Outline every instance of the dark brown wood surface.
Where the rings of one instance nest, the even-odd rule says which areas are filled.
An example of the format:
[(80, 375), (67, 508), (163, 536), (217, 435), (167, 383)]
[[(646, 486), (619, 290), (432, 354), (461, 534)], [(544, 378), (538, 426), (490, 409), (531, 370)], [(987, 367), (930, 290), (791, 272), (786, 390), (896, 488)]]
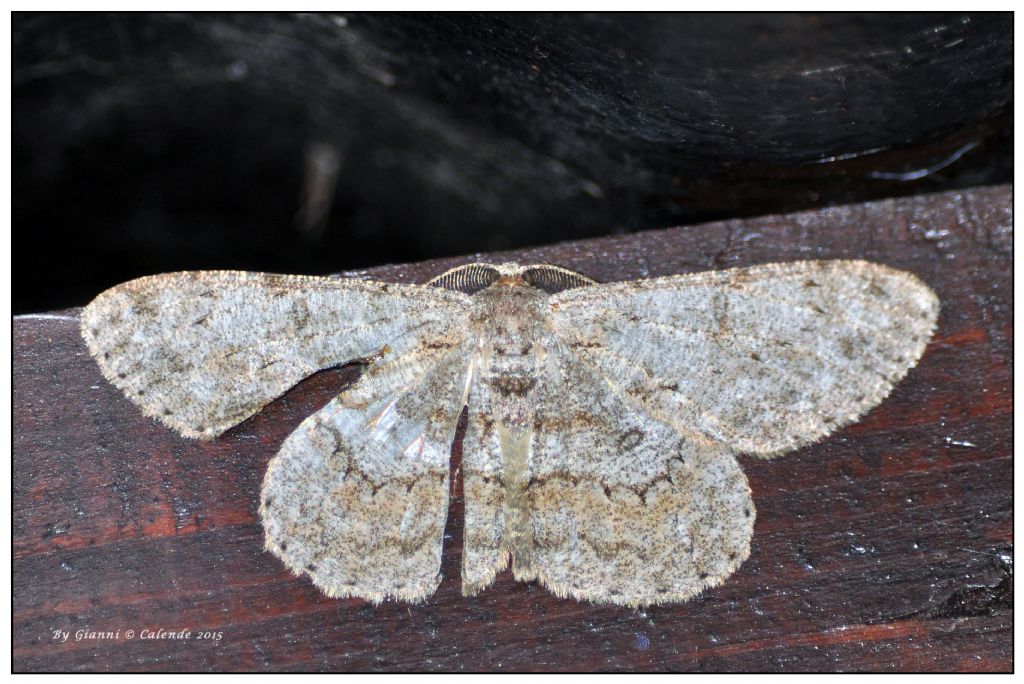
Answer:
[[(114, 670), (385, 670), (1006, 671), (1012, 668), (1012, 396), (1011, 187), (991, 187), (792, 215), (715, 223), (493, 255), (488, 259), (555, 262), (609, 281), (795, 259), (862, 258), (913, 271), (933, 287), (943, 303), (938, 330), (920, 363), (885, 402), (857, 423), (814, 445), (769, 461), (741, 456), (758, 510), (751, 557), (725, 584), (683, 604), (634, 609), (578, 603), (502, 574), (494, 586), (471, 600), (460, 596), (461, 490), (455, 480), (439, 591), (422, 605), (328, 599), (263, 550), (257, 506), (265, 466), (290, 431), (357, 376), (354, 367), (320, 372), (215, 442), (186, 440), (144, 416), (101, 377), (77, 332), (77, 309), (13, 320), (13, 669), (17, 671)], [(418, 283), (463, 259), (369, 270), (378, 279)], [(160, 629), (192, 632), (186, 640), (141, 638)], [(452, 451), (458, 463), (461, 435)]]

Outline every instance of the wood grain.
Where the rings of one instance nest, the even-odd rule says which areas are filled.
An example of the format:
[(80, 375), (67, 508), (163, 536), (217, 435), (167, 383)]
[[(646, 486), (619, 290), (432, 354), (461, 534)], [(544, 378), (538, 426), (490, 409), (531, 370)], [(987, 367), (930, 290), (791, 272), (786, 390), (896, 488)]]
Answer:
[[(535, 671), (1010, 671), (1012, 667), (1012, 188), (1001, 186), (786, 215), (722, 222), (490, 255), (489, 259), (558, 263), (606, 281), (807, 258), (862, 258), (913, 271), (935, 289), (943, 303), (937, 333), (921, 361), (883, 405), (829, 439), (772, 461), (741, 457), (759, 511), (750, 558), (725, 584), (686, 603), (637, 610), (577, 603), (502, 575), (494, 586), (471, 600), (460, 596), (461, 488), (456, 477), (444, 551), (444, 582), (428, 603), (414, 605), (329, 599), (263, 551), (257, 496), (266, 464), (292, 429), (358, 375), (354, 367), (315, 374), (259, 414), (209, 444), (183, 439), (144, 416), (101, 377), (77, 332), (77, 309), (15, 318), (13, 385), (13, 670), (18, 671), (292, 671), (296, 670)], [(421, 283), (460, 259), (369, 270), (378, 279)], [(140, 630), (191, 630), (190, 640), (141, 639)], [(117, 633), (115, 639), (75, 639), (82, 629)], [(203, 630), (223, 633), (218, 642), (196, 638)], [(461, 433), (454, 449), (453, 469), (460, 460)]]

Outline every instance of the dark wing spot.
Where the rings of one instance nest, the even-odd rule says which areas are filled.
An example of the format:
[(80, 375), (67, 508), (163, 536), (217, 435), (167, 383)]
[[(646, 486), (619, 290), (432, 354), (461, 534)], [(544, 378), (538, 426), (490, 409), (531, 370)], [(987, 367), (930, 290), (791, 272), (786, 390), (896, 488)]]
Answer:
[(640, 444), (644, 436), (644, 432), (637, 428), (633, 428), (619, 436), (618, 445), (621, 451), (630, 451)]
[(839, 345), (843, 355), (848, 358), (853, 358), (856, 352), (856, 342), (850, 337), (843, 337), (839, 339)]

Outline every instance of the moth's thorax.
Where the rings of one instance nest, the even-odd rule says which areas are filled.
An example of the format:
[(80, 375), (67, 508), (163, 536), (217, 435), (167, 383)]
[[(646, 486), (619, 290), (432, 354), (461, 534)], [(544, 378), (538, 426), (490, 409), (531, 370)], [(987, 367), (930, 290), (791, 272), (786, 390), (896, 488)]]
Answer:
[(473, 311), (470, 318), (473, 334), (477, 340), (477, 355), (476, 372), (480, 373), (482, 379), (494, 388), (498, 396), (510, 402), (515, 402), (528, 396), (535, 387), (545, 358), (544, 341), (552, 329), (548, 294), (529, 284), (520, 275), (503, 275), (491, 285), (473, 296)]

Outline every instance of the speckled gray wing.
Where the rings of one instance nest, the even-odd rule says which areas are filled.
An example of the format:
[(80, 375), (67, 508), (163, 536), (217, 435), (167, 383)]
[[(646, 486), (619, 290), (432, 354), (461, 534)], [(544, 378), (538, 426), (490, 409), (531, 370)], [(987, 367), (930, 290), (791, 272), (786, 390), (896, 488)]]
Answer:
[(935, 327), (940, 305), (934, 293), (913, 274), (861, 261), (809, 261), (575, 288), (550, 297), (556, 331), (580, 360), (606, 378), (613, 390), (651, 415), (681, 430), (703, 435), (736, 451), (771, 456), (814, 441), (855, 419), (880, 402), (919, 359)]
[(472, 344), (455, 339), (449, 344), (426, 345), (399, 356), (384, 355), (355, 385), (301, 424), (270, 463), (263, 485), (261, 508), (267, 549), (278, 555), (293, 572), (307, 574), (320, 589), (332, 597), (356, 596), (378, 603), (389, 597), (415, 602), (430, 596), (439, 584), (443, 534), (448, 506), (449, 456), (458, 418), (465, 403)]
[(464, 501), (464, 534), (462, 558), (462, 590), (464, 595), (472, 596), (491, 584), (497, 574), (508, 565), (508, 552), (504, 544), (506, 491), (503, 477), (504, 467), (503, 456), (495, 417), (497, 413), (490, 388), (475, 374), (471, 382), (468, 404), (467, 426), (462, 445), (462, 470)]
[(463, 325), (466, 295), (431, 287), (331, 278), (214, 271), (167, 274), (137, 279), (105, 291), (84, 309), (81, 316), (81, 332), (105, 377), (146, 413), (188, 437), (210, 439), (247, 418), (309, 374), (326, 367), (376, 354), (387, 347), (398, 354), (440, 338)]
[[(532, 409), (535, 397), (532, 392), (526, 397), (502, 397), (479, 371), (472, 376), (468, 402), (467, 426), (463, 441), (462, 466), (464, 501), (464, 537), (462, 559), (462, 590), (464, 595), (473, 596), (491, 584), (498, 573), (506, 569), (528, 523), (526, 519), (525, 494), (528, 477), (529, 442), (532, 432), (527, 426), (510, 426), (502, 423), (501, 416), (509, 406), (509, 399), (525, 406), (524, 415)], [(475, 364), (488, 363), (484, 359), (477, 357)]]
[(723, 581), (748, 557), (755, 514), (746, 478), (730, 450), (695, 433), (683, 432), (649, 416), (611, 390), (606, 378), (579, 362), (568, 348), (556, 344), (548, 353), (544, 375), (539, 383), (530, 446), (529, 470), (523, 505), (528, 511), (520, 542), (513, 547), (513, 570), (518, 580), (536, 579), (558, 595), (599, 602), (636, 606), (683, 600)]

